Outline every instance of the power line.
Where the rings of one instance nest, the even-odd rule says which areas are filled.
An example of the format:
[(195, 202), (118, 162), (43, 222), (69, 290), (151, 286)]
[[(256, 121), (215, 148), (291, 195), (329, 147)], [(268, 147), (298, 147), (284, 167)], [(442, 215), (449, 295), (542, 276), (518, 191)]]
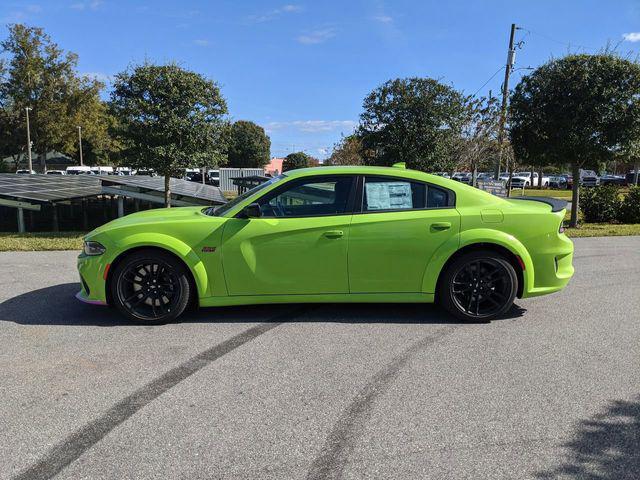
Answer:
[(481, 90), (499, 73), (505, 68), (505, 66), (501, 66), (482, 86), (471, 96), (473, 96), (477, 95), (477, 93)]
[(562, 41), (549, 36), (523, 27), (518, 28), (525, 31), (529, 34), (533, 34), (546, 39), (552, 42), (559, 44), (564, 45), (570, 48), (573, 47), (577, 47), (581, 48), (585, 50), (589, 50), (593, 51), (594, 49), (590, 47), (578, 44), (572, 44), (569, 42)]

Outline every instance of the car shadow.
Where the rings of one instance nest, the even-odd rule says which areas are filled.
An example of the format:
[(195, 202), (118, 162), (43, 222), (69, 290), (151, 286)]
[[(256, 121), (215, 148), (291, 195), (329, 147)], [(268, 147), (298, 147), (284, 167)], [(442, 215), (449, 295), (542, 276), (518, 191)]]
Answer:
[(537, 479), (563, 479), (638, 480), (640, 471), (640, 397), (633, 400), (621, 400), (613, 401), (601, 412), (588, 419), (582, 420), (577, 424), (573, 439), (563, 445), (567, 452), (564, 462), (556, 467), (536, 474)]
[[(0, 321), (7, 321), (25, 325), (100, 326), (104, 327), (129, 326), (133, 325), (115, 310), (108, 307), (91, 305), (78, 301), (74, 296), (80, 289), (80, 283), (65, 283), (31, 291), (8, 299), (0, 304)], [(431, 323), (455, 324), (460, 322), (433, 304), (360, 304), (356, 303), (342, 304), (311, 304), (305, 315), (301, 315), (296, 321), (303, 322), (366, 323), (410, 324)], [(181, 323), (207, 323), (214, 322), (237, 323), (268, 322), (273, 318), (277, 321), (278, 316), (286, 306), (276, 304), (193, 309), (185, 313), (181, 318)], [(521, 317), (527, 310), (515, 305), (500, 320), (513, 320)]]

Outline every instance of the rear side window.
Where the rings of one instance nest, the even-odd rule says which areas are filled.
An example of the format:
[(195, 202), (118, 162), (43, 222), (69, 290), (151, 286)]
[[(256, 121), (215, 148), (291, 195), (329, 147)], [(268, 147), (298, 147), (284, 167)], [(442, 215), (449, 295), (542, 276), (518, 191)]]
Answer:
[(411, 181), (399, 178), (373, 177), (365, 177), (363, 196), (363, 211), (367, 212), (391, 210), (406, 210), (432, 208), (444, 208), (450, 206), (449, 194), (446, 190), (419, 182)]

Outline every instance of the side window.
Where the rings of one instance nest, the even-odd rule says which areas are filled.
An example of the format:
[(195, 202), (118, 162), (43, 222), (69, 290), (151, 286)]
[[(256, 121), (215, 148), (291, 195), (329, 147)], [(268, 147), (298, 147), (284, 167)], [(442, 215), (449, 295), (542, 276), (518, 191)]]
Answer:
[(452, 205), (449, 192), (445, 189), (423, 183), (406, 180), (401, 178), (375, 177), (365, 177), (363, 197), (363, 211), (403, 210), (433, 208), (445, 208)]
[(293, 183), (291, 187), (266, 198), (260, 202), (263, 217), (294, 217), (315, 216), (344, 214), (347, 210), (354, 177), (350, 176), (315, 178), (305, 181)]
[(447, 191), (443, 189), (429, 185), (427, 191), (427, 208), (444, 208), (450, 206), (449, 195)]

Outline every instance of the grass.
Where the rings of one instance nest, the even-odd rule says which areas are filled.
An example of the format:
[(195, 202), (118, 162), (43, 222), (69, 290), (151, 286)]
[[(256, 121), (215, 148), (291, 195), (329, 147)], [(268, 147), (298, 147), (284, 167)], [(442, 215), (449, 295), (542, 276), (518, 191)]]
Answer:
[(62, 232), (58, 233), (48, 232), (36, 233), (0, 233), (0, 251), (39, 251), (62, 250), (81, 250), (82, 246), (82, 237), (86, 234), (81, 232)]
[[(537, 196), (550, 197), (567, 200), (570, 200), (572, 194), (571, 190), (559, 190), (545, 189), (541, 190), (535, 189), (525, 189), (524, 196)], [(512, 193), (513, 196), (521, 196), (520, 194), (521, 190), (513, 190)]]
[(589, 223), (581, 223), (578, 228), (566, 228), (565, 233), (572, 238), (604, 236), (621, 236), (640, 235), (640, 224), (623, 224)]

